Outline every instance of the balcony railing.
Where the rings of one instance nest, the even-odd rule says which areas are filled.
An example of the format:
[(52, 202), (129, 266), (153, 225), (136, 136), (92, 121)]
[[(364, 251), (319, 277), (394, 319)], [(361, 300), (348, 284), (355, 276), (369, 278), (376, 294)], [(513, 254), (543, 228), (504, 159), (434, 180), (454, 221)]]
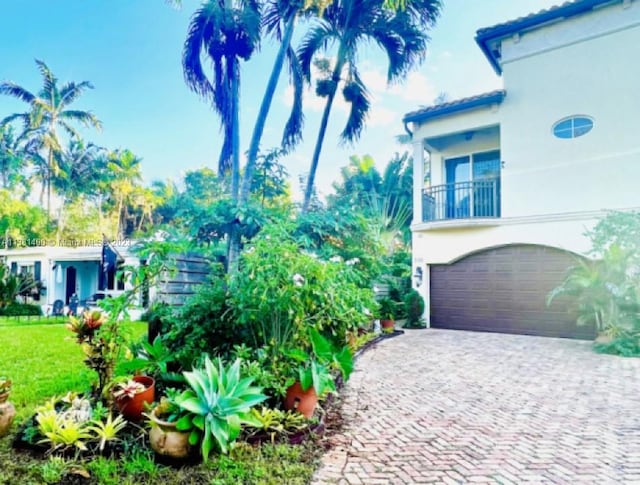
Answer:
[(427, 222), (454, 219), (483, 218), (495, 218), (500, 217), (500, 178), (437, 185), (423, 190), (423, 221)]

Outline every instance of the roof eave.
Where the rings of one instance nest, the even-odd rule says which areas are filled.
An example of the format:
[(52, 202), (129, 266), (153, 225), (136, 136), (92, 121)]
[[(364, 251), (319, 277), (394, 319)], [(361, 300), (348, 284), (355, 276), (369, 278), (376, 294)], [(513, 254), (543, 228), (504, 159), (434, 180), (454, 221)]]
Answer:
[(499, 91), (491, 96), (471, 101), (462, 105), (452, 106), (446, 106), (441, 110), (436, 110), (426, 113), (417, 113), (406, 115), (403, 119), (403, 123), (416, 122), (420, 122), (466, 111), (494, 104), (499, 104), (503, 101), (506, 94), (505, 91)]
[(493, 54), (490, 49), (488, 45), (490, 38), (482, 37), (476, 34), (475, 40), (489, 62), (494, 71), (498, 76), (502, 76), (502, 68), (497, 58)]
[(499, 41), (504, 38), (533, 28), (541, 26), (549, 22), (566, 19), (589, 11), (601, 5), (609, 3), (614, 3), (620, 0), (585, 0), (585, 1), (562, 5), (545, 12), (518, 20), (513, 22), (509, 22), (477, 31), (475, 39), (480, 48), (488, 59), (494, 70), (498, 75), (502, 75), (502, 69), (498, 59), (493, 54), (489, 48), (489, 42), (493, 40)]

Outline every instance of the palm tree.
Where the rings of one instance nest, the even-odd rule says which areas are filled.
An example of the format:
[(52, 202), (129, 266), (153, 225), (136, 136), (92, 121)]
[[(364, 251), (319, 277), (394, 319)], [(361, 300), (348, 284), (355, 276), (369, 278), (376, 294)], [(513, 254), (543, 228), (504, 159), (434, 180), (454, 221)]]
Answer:
[(12, 126), (0, 127), (0, 179), (2, 184), (2, 188), (9, 190), (15, 188), (15, 186), (24, 180), (23, 170), (26, 164), (26, 160), (19, 146)]
[(129, 150), (124, 150), (111, 153), (108, 158), (107, 166), (109, 185), (115, 201), (117, 237), (122, 238), (124, 236), (128, 213), (127, 207), (136, 190), (137, 184), (142, 179), (140, 163), (141, 159), (137, 157)]
[(104, 172), (99, 165), (103, 149), (91, 143), (86, 143), (80, 139), (72, 138), (65, 149), (56, 155), (56, 163), (59, 168), (58, 172), (52, 179), (52, 184), (60, 196), (60, 204), (58, 209), (57, 226), (57, 240), (61, 236), (64, 226), (64, 209), (66, 205), (84, 195), (91, 195), (95, 193)]
[[(211, 100), (213, 109), (220, 117), (224, 138), (218, 164), (218, 169), (220, 176), (231, 171), (231, 192), (235, 201), (238, 197), (240, 174), (239, 109), (240, 61), (249, 59), (258, 46), (260, 39), (260, 4), (254, 0), (204, 0), (200, 7), (191, 18), (186, 41), (184, 45), (182, 62), (185, 80), (190, 89), (207, 100)], [(209, 57), (213, 65), (213, 72), (211, 78), (207, 77), (203, 64), (203, 54)]]
[[(392, 1), (389, 7), (378, 0), (337, 0), (326, 8), (325, 16), (317, 20), (305, 36), (298, 51), (304, 75), (308, 82), (311, 78), (311, 67), (317, 54), (325, 52), (332, 46), (337, 46), (335, 64), (327, 72), (328, 76), (317, 83), (317, 95), (327, 97), (315, 146), (305, 192), (303, 211), (308, 209), (312, 193), (319, 160), (333, 103), (340, 83), (345, 100), (351, 105), (346, 125), (341, 134), (341, 142), (352, 142), (358, 139), (363, 129), (370, 107), (369, 95), (357, 68), (358, 50), (361, 45), (371, 41), (380, 47), (388, 59), (387, 81), (391, 83), (401, 80), (409, 71), (424, 60), (428, 39), (428, 29), (435, 24), (441, 9), (441, 0), (426, 0)], [(391, 7), (401, 7), (396, 11)]]
[(317, 0), (303, 4), (298, 0), (271, 0), (267, 4), (263, 19), (263, 24), (267, 32), (274, 36), (280, 44), (258, 113), (249, 147), (240, 197), (241, 203), (248, 199), (259, 152), (261, 139), (280, 75), (286, 58), (289, 64), (289, 69), (294, 92), (292, 108), (290, 115), (285, 127), (281, 144), (284, 150), (289, 150), (301, 140), (301, 136), (303, 123), (302, 100), (304, 81), (300, 64), (291, 43), (297, 18), (302, 15), (316, 12), (321, 16), (328, 3), (332, 0)]
[(77, 123), (90, 127), (101, 128), (101, 123), (91, 112), (69, 109), (70, 105), (79, 98), (82, 93), (94, 87), (87, 80), (79, 83), (73, 82), (68, 82), (58, 87), (58, 80), (43, 61), (35, 60), (43, 80), (43, 87), (36, 95), (25, 88), (11, 81), (0, 82), (0, 94), (6, 94), (29, 104), (30, 110), (24, 113), (15, 113), (0, 120), (0, 127), (15, 121), (22, 121), (24, 131), (20, 137), (27, 140), (37, 140), (37, 147), (45, 153), (46, 161), (46, 170), (41, 181), (47, 190), (47, 212), (50, 217), (52, 177), (58, 173), (59, 167), (56, 162), (56, 155), (62, 151), (61, 144), (58, 134), (60, 128), (73, 137), (80, 137), (73, 125)]
[[(233, 200), (237, 202), (239, 197), (240, 173), (239, 104), (240, 60), (248, 60), (259, 45), (261, 30), (260, 4), (255, 0), (204, 0), (200, 7), (192, 17), (183, 51), (183, 69), (186, 82), (190, 89), (206, 99), (211, 100), (214, 111), (220, 116), (224, 138), (218, 164), (218, 171), (221, 176), (231, 171), (231, 195)], [(228, 236), (227, 269), (232, 274), (235, 270), (240, 250), (240, 234), (233, 223)], [(210, 80), (205, 73), (202, 61), (203, 54), (209, 57), (213, 65), (213, 74)]]

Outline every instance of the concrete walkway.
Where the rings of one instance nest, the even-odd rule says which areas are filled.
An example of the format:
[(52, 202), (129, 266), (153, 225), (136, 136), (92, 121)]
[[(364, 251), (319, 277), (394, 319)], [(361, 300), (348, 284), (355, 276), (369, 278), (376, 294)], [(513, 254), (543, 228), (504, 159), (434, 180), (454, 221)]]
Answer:
[(589, 342), (523, 336), (438, 330), (415, 330), (381, 343), (358, 360), (355, 372), (343, 392), (342, 412), (345, 423), (344, 433), (331, 438), (334, 446), (328, 451), (313, 483), (365, 484), (414, 483), (640, 483), (640, 360), (594, 354)]

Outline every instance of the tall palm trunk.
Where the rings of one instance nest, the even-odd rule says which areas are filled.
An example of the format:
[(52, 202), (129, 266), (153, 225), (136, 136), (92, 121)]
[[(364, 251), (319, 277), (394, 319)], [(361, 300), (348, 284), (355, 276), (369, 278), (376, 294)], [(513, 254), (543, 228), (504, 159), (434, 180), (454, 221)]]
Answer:
[(231, 190), (233, 199), (238, 200), (240, 180), (240, 147), (239, 124), (239, 92), (240, 76), (238, 59), (235, 56), (231, 58), (230, 77), (232, 97), (231, 103), (232, 127), (232, 181)]
[[(231, 110), (232, 122), (232, 170), (231, 191), (232, 199), (237, 202), (239, 196), (240, 174), (240, 161), (239, 114), (239, 64), (237, 58), (234, 56), (231, 61), (231, 68), (230, 77), (232, 96)], [(233, 274), (237, 272), (238, 263), (238, 259), (240, 251), (241, 236), (236, 221), (233, 221), (228, 239), (227, 258), (227, 274)]]
[(281, 41), (261, 104), (250, 143), (247, 162), (246, 166), (239, 200), (241, 204), (248, 200), (251, 184), (261, 140), (266, 122), (284, 63), (286, 53), (290, 46), (295, 24), (296, 14), (292, 13), (286, 24), (284, 35)]
[(324, 140), (332, 106), (339, 84), (341, 72), (345, 63), (345, 56), (342, 44), (338, 53), (338, 57), (335, 68), (332, 74), (332, 80), (336, 82), (328, 94), (314, 150), (303, 201), (302, 212), (305, 213), (308, 211), (315, 181), (315, 177)]
[(50, 147), (48, 154), (48, 162), (46, 182), (47, 200), (47, 216), (48, 222), (51, 222), (51, 177), (53, 166), (53, 151)]

